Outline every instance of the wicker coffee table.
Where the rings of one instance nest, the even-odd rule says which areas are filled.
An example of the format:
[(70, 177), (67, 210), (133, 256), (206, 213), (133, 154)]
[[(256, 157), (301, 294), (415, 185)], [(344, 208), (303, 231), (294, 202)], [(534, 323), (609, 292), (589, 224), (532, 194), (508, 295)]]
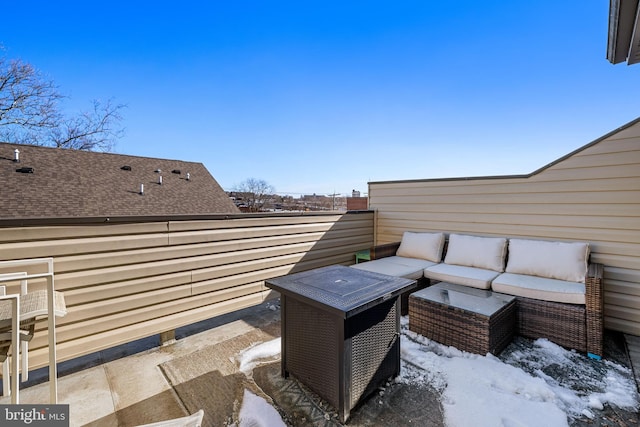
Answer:
[(516, 299), (512, 296), (455, 284), (442, 282), (409, 295), (409, 326), (410, 330), (440, 343), (458, 348), (463, 351), (480, 354), (492, 353), (497, 355), (512, 341), (516, 324)]

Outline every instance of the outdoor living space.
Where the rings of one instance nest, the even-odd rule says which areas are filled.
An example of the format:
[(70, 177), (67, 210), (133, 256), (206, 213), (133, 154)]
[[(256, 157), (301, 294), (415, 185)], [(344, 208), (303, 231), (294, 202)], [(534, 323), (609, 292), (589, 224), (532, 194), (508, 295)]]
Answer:
[(460, 2), (187, 2), (146, 4), (118, 2), (5, 2), (0, 55), (0, 427), (354, 426), (531, 427), (640, 426), (640, 130), (638, 68), (612, 65), (640, 63), (640, 0), (537, 2), (526, 1)]
[[(287, 378), (282, 375), (282, 301), (278, 294), (266, 291), (263, 300), (228, 310), (229, 299), (223, 299), (220, 306), (225, 312), (176, 328), (174, 332), (154, 334), (58, 362), (58, 403), (69, 405), (70, 426), (133, 426), (185, 416), (204, 410), (203, 425), (270, 426), (342, 425), (339, 411), (293, 375)], [(464, 351), (457, 345), (449, 346), (410, 331), (410, 313), (400, 318), (400, 346), (401, 368), (398, 374), (361, 399), (351, 412), (346, 424), (354, 426), (377, 425), (403, 425), (464, 426), (472, 424), (487, 425), (636, 425), (639, 421), (638, 372), (640, 353), (640, 337), (619, 331), (605, 330), (602, 360), (592, 359), (583, 352), (560, 346), (546, 339), (535, 340), (509, 336), (508, 342), (497, 350)], [(20, 384), (20, 404), (45, 404), (51, 403), (47, 365), (31, 370), (28, 382)], [(331, 226), (341, 236), (350, 225), (369, 221), (369, 213), (346, 215)], [(325, 267), (312, 263), (305, 273), (340, 266), (351, 272), (355, 252), (349, 247), (350, 261)], [(48, 354), (43, 340), (39, 348), (35, 346), (33, 360)], [(273, 278), (291, 276), (294, 271), (277, 271)], [(322, 217), (302, 220), (316, 226)], [(11, 403), (11, 395), (0, 399), (1, 404)], [(286, 221), (301, 222), (299, 217), (289, 217)], [(64, 331), (66, 315), (58, 326)], [(424, 290), (441, 289), (441, 285), (434, 285)], [(65, 350), (65, 341), (60, 340), (59, 348)]]
[[(159, 346), (157, 336), (60, 364), (59, 401), (70, 405), (71, 426), (131, 426), (178, 417), (204, 409), (204, 425), (293, 425), (338, 425), (337, 412), (294, 379), (283, 379), (280, 375), (280, 309), (278, 299), (177, 330), (175, 342)], [(399, 377), (377, 392), (354, 410), (348, 425), (464, 425), (495, 425), (497, 420), (519, 422), (523, 425), (536, 425), (541, 420), (549, 421), (544, 425), (561, 425), (564, 418), (569, 425), (635, 425), (638, 421), (637, 409), (638, 399), (626, 349), (632, 349), (637, 367), (640, 344), (636, 337), (607, 333), (605, 362), (597, 362), (544, 341), (516, 340), (498, 357), (474, 355), (424, 339), (408, 331), (403, 316), (402, 341), (402, 370)], [(47, 403), (48, 387), (45, 371), (32, 372), (31, 386), (21, 389), (21, 401), (27, 403)], [(493, 400), (502, 402), (488, 411), (482, 407)]]
[[(601, 361), (586, 356), (591, 350), (556, 343), (552, 337), (524, 338), (511, 331), (498, 347), (492, 346), (492, 321), (481, 322), (480, 329), (488, 333), (489, 351), (466, 352), (411, 330), (411, 314), (398, 316), (398, 333), (387, 343), (399, 342), (400, 366), (398, 377), (378, 386), (350, 411), (347, 425), (379, 425), (415, 423), (425, 425), (531, 425), (531, 420), (548, 425), (635, 425), (638, 419), (637, 362), (640, 327), (639, 199), (640, 120), (636, 120), (530, 174), (516, 176), (369, 182), (369, 211), (193, 214), (187, 215), (166, 212), (161, 215), (126, 214), (105, 216), (23, 218), (19, 216), (0, 220), (0, 260), (42, 259), (51, 265), (50, 282), (29, 282), (29, 292), (45, 285), (64, 296), (65, 312), (38, 321), (27, 350), (29, 382), (20, 384), (20, 404), (69, 404), (72, 425), (114, 425), (131, 426), (184, 416), (204, 409), (205, 425), (229, 425), (258, 417), (291, 425), (336, 424), (342, 414), (294, 376), (283, 377), (283, 315), (286, 304), (279, 293), (267, 286), (273, 279), (335, 266), (355, 271), (356, 254), (401, 241), (405, 232), (451, 235), (464, 235), (479, 239), (580, 244), (590, 263), (600, 265), (604, 346)], [(145, 165), (126, 172), (121, 169), (123, 158), (110, 154), (108, 170), (115, 176), (140, 170), (153, 178), (159, 159), (126, 158)], [(7, 285), (6, 295), (21, 294), (21, 275), (42, 272), (18, 270)], [(198, 189), (176, 174), (163, 182), (168, 186)], [(58, 367), (58, 389), (53, 394), (46, 376), (53, 365)], [(33, 178), (45, 185), (58, 171), (43, 168)], [(40, 151), (35, 149), (24, 156), (66, 155), (62, 150)], [(137, 200), (142, 196), (123, 187), (114, 191)], [(6, 179), (24, 179), (10, 163)], [(161, 209), (175, 195), (167, 193), (154, 208)], [(162, 196), (165, 190), (159, 184), (146, 193)], [(462, 315), (453, 326), (464, 328), (467, 317)], [(539, 266), (543, 251), (529, 260)], [(510, 300), (506, 318), (512, 319), (513, 307)], [(167, 160), (160, 169), (172, 170), (172, 163)], [(385, 293), (380, 300), (395, 298), (395, 294)], [(10, 403), (16, 393), (1, 400)], [(9, 151), (4, 162), (13, 162)], [(53, 342), (57, 352), (48, 352)]]
[[(176, 341), (158, 347), (159, 337), (152, 337), (60, 364), (59, 401), (69, 405), (71, 426), (133, 426), (182, 416), (204, 409), (204, 425), (271, 426), (339, 426), (337, 411), (294, 378), (283, 379), (280, 374), (280, 303), (275, 300), (176, 330)], [(517, 339), (498, 356), (470, 354), (430, 341), (408, 331), (406, 315), (402, 320), (402, 367), (400, 375), (366, 399), (354, 410), (347, 424), (352, 426), (387, 425), (463, 426), (468, 425), (582, 425), (638, 425), (638, 396), (629, 356), (635, 357), (636, 371), (639, 365), (640, 340), (632, 336), (608, 332), (605, 341), (605, 360), (599, 362), (546, 341)], [(27, 403), (47, 403), (48, 387), (45, 370), (31, 372), (31, 386), (21, 389), (21, 401)], [(0, 403), (9, 402), (6, 396)]]

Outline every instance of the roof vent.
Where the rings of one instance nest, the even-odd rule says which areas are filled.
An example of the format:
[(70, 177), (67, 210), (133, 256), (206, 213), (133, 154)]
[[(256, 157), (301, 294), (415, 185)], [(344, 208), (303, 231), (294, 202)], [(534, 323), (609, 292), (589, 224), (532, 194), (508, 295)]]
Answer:
[(14, 162), (19, 163), (20, 161), (20, 151), (16, 148), (14, 151)]
[(157, 173), (161, 173), (162, 171), (162, 170), (158, 168), (159, 169), (157, 169), (153, 172)]
[(179, 175), (181, 174), (181, 170), (175, 169), (173, 170), (172, 171), (173, 174), (177, 174)]
[(189, 181), (190, 181), (191, 175), (190, 177), (190, 173), (187, 173), (186, 176), (186, 180)]
[(22, 167), (17, 169), (16, 168), (16, 172), (23, 173), (34, 173), (34, 169), (31, 167)]
[(127, 171), (131, 171), (132, 170), (131, 166), (127, 165), (125, 165), (121, 167), (121, 170)]

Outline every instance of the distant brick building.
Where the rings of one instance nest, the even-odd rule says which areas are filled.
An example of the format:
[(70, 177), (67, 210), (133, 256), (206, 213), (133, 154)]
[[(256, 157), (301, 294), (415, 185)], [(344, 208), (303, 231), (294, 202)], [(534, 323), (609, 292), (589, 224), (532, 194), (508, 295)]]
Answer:
[(360, 197), (360, 191), (352, 190), (352, 197), (347, 197), (347, 211), (354, 210), (368, 210), (368, 197)]

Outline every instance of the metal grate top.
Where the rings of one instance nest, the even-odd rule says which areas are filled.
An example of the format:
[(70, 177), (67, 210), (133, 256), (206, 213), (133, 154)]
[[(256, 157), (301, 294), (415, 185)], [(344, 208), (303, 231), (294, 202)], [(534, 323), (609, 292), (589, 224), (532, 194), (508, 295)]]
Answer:
[(382, 301), (395, 297), (404, 292), (416, 287), (416, 282), (413, 280), (380, 274), (356, 269), (341, 265), (334, 265), (271, 279), (266, 281), (266, 286), (278, 291), (283, 294), (294, 295), (312, 305), (320, 306), (348, 318)]

